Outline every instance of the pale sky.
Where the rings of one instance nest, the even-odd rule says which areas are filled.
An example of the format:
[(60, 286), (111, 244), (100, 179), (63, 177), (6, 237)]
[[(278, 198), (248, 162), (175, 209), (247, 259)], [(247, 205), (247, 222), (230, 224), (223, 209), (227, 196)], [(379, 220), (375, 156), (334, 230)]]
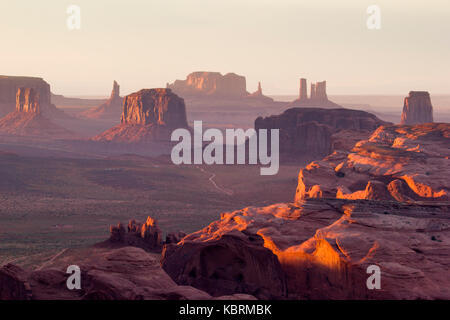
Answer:
[[(248, 91), (256, 90), (257, 82), (261, 80), (264, 94), (297, 94), (300, 76), (312, 81), (328, 80), (328, 94), (406, 94), (411, 90), (427, 90), (434, 94), (450, 94), (450, 0), (307, 0), (116, 0), (41, 0), (37, 1), (1, 0), (0, 5), (0, 74), (39, 76), (51, 83), (53, 93), (68, 95), (109, 95), (114, 78), (121, 84), (122, 95), (144, 88), (162, 87), (176, 79), (184, 79), (191, 71), (206, 71), (233, 72), (246, 76)], [(81, 8), (81, 29), (71, 31), (66, 27), (67, 7), (73, 3)], [(366, 25), (368, 5), (378, 4), (381, 9), (381, 30), (369, 30)]]

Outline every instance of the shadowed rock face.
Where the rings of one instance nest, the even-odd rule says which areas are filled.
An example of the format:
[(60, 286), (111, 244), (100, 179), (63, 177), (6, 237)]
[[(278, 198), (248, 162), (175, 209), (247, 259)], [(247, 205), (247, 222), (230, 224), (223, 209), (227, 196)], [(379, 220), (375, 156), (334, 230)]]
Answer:
[(300, 171), (296, 196), (296, 202), (311, 198), (331, 198), (354, 199), (385, 200), (405, 202), (424, 201), (448, 201), (450, 189), (450, 153), (449, 149), (450, 141), (450, 124), (427, 123), (422, 125), (408, 126), (399, 125), (393, 126), (381, 126), (371, 135), (369, 139), (358, 142), (351, 151), (342, 151), (336, 152), (320, 161), (314, 161)]
[(429, 93), (428, 92), (412, 91), (408, 94), (410, 95), (404, 99), (404, 104), (403, 111), (401, 117), (401, 124), (411, 125), (418, 124), (433, 122), (433, 110)]
[(172, 84), (168, 84), (168, 88), (172, 89), (176, 93), (183, 97), (196, 96), (216, 96), (236, 98), (247, 96), (246, 85), (246, 78), (233, 73), (229, 73), (224, 75), (218, 72), (193, 72), (187, 76), (186, 80), (177, 80)]
[(286, 288), (283, 271), (276, 257), (268, 249), (264, 248), (262, 238), (255, 234), (250, 236), (242, 234), (217, 235), (217, 237), (209, 237), (209, 241), (203, 241), (200, 236), (205, 230), (186, 236), (179, 244), (167, 244), (164, 248), (161, 264), (164, 270), (180, 285), (189, 285), (200, 289), (214, 296), (228, 295), (236, 293), (242, 293), (249, 294), (261, 299), (281, 298), (286, 296)]
[(322, 157), (331, 153), (335, 146), (335, 142), (346, 138), (341, 133), (339, 139), (333, 137), (342, 131), (347, 131), (347, 135), (354, 135), (364, 138), (369, 132), (386, 123), (375, 116), (367, 112), (357, 110), (343, 109), (300, 108), (293, 108), (287, 110), (280, 115), (263, 118), (261, 117), (255, 120), (255, 130), (264, 129), (280, 129), (280, 152), (286, 156), (295, 157), (301, 155), (307, 155), (313, 157)]
[(184, 100), (176, 95), (169, 89), (144, 89), (125, 97), (123, 105), (123, 111), (121, 119), (121, 124), (112, 128), (93, 138), (96, 141), (109, 141), (125, 143), (145, 143), (155, 141), (170, 141), (170, 135), (173, 130), (179, 128), (188, 128)]

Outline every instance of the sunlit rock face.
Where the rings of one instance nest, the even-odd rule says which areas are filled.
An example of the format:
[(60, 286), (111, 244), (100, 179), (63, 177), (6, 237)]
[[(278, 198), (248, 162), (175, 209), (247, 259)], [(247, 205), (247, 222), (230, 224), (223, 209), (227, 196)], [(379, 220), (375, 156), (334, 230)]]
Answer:
[(50, 89), (50, 85), (41, 78), (29, 77), (3, 76), (0, 76), (0, 117), (15, 110), (16, 102), (16, 95), (19, 88), (28, 88), (33, 89), (35, 93), (39, 95), (39, 100), (41, 105), (45, 106), (51, 104), (50, 95), (51, 97)]
[(133, 125), (149, 125), (153, 124), (158, 125), (165, 125), (172, 128), (187, 127), (186, 113), (184, 100), (175, 94), (169, 89), (144, 89), (125, 97), (121, 122), (122, 124)]
[(235, 98), (245, 97), (248, 93), (246, 89), (246, 80), (244, 76), (241, 76), (234, 73), (228, 73), (224, 75), (218, 72), (193, 72), (187, 76), (186, 80), (176, 80), (173, 84), (168, 84), (168, 88), (172, 89), (177, 94), (183, 97), (196, 96), (215, 96)]
[(345, 109), (300, 108), (291, 108), (281, 114), (264, 118), (260, 117), (255, 120), (255, 128), (257, 131), (261, 129), (280, 129), (280, 152), (282, 155), (282, 160), (288, 158), (294, 158), (298, 156), (321, 157), (328, 155), (336, 148), (347, 148), (346, 140), (354, 141), (354, 139), (359, 140), (368, 136), (370, 132), (374, 130), (379, 126), (387, 123), (379, 119), (374, 115), (364, 111)]
[(0, 119), (0, 133), (7, 135), (18, 136), (27, 136), (39, 139), (43, 138), (47, 139), (70, 138), (74, 136), (73, 133), (51, 121), (48, 116), (52, 114), (58, 114), (59, 110), (57, 110), (55, 106), (47, 104), (42, 104), (40, 93), (36, 90), (32, 88), (19, 87), (17, 91), (16, 96), (16, 110), (12, 112)]
[(448, 201), (450, 188), (450, 124), (442, 123), (429, 123), (421, 125), (407, 126), (400, 125), (392, 126), (381, 126), (371, 135), (369, 139), (358, 142), (350, 152), (340, 151), (336, 152), (322, 160), (313, 162), (300, 171), (295, 201), (300, 201), (310, 198), (330, 198), (353, 199), (388, 200), (404, 202), (425, 201)]
[[(448, 253), (450, 248), (449, 227), (449, 205), (394, 204), (387, 201), (328, 199), (310, 199), (296, 204), (277, 204), (260, 208), (251, 207), (231, 212), (223, 213), (219, 219), (203, 229), (187, 236), (179, 243), (166, 246), (162, 261), (163, 267), (178, 284), (188, 284), (214, 294), (229, 290), (241, 290), (252, 287), (257, 297), (258, 293), (266, 293), (259, 298), (275, 297), (293, 299), (435, 299), (450, 298), (449, 280), (447, 274)], [(379, 265), (382, 275), (382, 290), (368, 290), (366, 283), (368, 277), (367, 267), (371, 265)], [(265, 262), (261, 261), (261, 250), (257, 250), (258, 246), (268, 249), (278, 259), (284, 279), (280, 274), (279, 269), (271, 256), (266, 254)], [(287, 291), (280, 290), (286, 284)]]
[(154, 141), (159, 140), (170, 141), (170, 135), (173, 130), (179, 128), (188, 128), (186, 114), (186, 110), (184, 100), (172, 92), (171, 89), (157, 88), (159, 89), (143, 89), (125, 97), (123, 105), (123, 111), (120, 124), (93, 138), (93, 140), (100, 141), (111, 141), (129, 143), (129, 142), (136, 143)]
[(40, 98), (39, 93), (35, 90), (31, 88), (22, 88), (17, 89), (16, 100), (16, 110), (19, 112), (40, 113)]
[(411, 125), (418, 124), (433, 122), (433, 108), (431, 102), (430, 94), (428, 92), (420, 91), (410, 91), (409, 96), (404, 99), (404, 104), (403, 111), (401, 117), (401, 124)]

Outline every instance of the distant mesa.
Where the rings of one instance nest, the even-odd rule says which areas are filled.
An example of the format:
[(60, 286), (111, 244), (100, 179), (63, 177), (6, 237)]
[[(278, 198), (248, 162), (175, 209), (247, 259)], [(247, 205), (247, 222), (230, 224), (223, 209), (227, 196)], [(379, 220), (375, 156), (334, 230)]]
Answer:
[(208, 98), (225, 99), (238, 100), (247, 99), (269, 102), (273, 102), (273, 99), (262, 94), (261, 82), (259, 83), (258, 90), (252, 94), (247, 91), (245, 77), (234, 73), (228, 73), (224, 75), (218, 72), (202, 72), (193, 72), (187, 76), (186, 80), (176, 80), (171, 84), (167, 83), (167, 88), (171, 89), (177, 94), (187, 99), (198, 98)]
[(114, 81), (112, 91), (109, 99), (105, 102), (98, 106), (88, 110), (81, 114), (83, 117), (90, 118), (99, 118), (118, 119), (122, 112), (123, 99), (120, 95), (120, 87), (116, 81)]
[(0, 76), (0, 116), (3, 116), (16, 110), (16, 95), (19, 88), (29, 88), (34, 90), (39, 96), (39, 104), (41, 109), (40, 112), (50, 119), (59, 118), (63, 119), (69, 117), (69, 116), (59, 109), (54, 106), (51, 102), (51, 98), (50, 85), (41, 78), (32, 77), (4, 76)]
[(185, 105), (184, 100), (172, 92), (171, 89), (163, 88), (155, 89), (143, 89), (124, 97), (123, 110), (120, 124), (112, 128), (93, 138), (94, 141), (108, 141), (124, 143), (141, 143), (157, 141), (170, 141), (170, 137), (172, 130), (179, 128), (188, 128)]
[(285, 111), (281, 114), (268, 117), (260, 117), (255, 120), (255, 130), (264, 129), (280, 129), (280, 151), (282, 158), (298, 158), (299, 156), (314, 157), (322, 157), (328, 155), (335, 149), (350, 149), (356, 141), (367, 138), (371, 132), (381, 125), (389, 124), (381, 120), (374, 115), (364, 111), (340, 108), (341, 109), (307, 108), (292, 108)]
[[(31, 88), (25, 88), (21, 87), (17, 89), (16, 98), (16, 110), (10, 113), (1, 119), (0, 120), (0, 133), (8, 135), (31, 136), (38, 138), (68, 138), (74, 136), (71, 132), (55, 124), (44, 115), (44, 111), (48, 111), (48, 104), (42, 104), (41, 94), (38, 90)], [(44, 94), (44, 101), (48, 102), (48, 96)]]
[(340, 108), (341, 106), (329, 100), (327, 95), (326, 88), (326, 81), (319, 82), (311, 84), (310, 89), (310, 96), (308, 99), (307, 88), (307, 81), (305, 78), (301, 78), (300, 81), (299, 98), (290, 103), (287, 107), (311, 107), (334, 108)]
[(401, 124), (412, 125), (417, 124), (428, 123), (433, 122), (433, 108), (431, 102), (430, 93), (423, 91), (410, 91), (408, 97), (405, 97), (403, 111), (401, 117)]

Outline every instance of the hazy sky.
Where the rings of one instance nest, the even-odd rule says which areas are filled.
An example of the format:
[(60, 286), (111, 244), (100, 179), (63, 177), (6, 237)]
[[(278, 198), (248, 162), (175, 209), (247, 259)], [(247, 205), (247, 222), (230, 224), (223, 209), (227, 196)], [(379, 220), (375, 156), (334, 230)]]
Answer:
[[(305, 77), (312, 81), (328, 80), (328, 94), (361, 94), (368, 93), (405, 94), (411, 90), (429, 90), (432, 94), (450, 93), (450, 0), (308, 0), (130, 0), (124, 1), (102, 0), (41, 0), (37, 1), (1, 0), (0, 5), (0, 74), (41, 76), (51, 84), (53, 92), (66, 95), (109, 95), (114, 78), (118, 81), (124, 95), (142, 88), (162, 87), (176, 79), (184, 79), (191, 71), (207, 71), (234, 72), (246, 76), (248, 91), (254, 91), (260, 80), (265, 94), (296, 94), (298, 90), (298, 77)], [(81, 29), (71, 31), (66, 27), (67, 8), (71, 3), (81, 7)], [(381, 9), (381, 30), (369, 30), (366, 25), (368, 5), (377, 4)]]

